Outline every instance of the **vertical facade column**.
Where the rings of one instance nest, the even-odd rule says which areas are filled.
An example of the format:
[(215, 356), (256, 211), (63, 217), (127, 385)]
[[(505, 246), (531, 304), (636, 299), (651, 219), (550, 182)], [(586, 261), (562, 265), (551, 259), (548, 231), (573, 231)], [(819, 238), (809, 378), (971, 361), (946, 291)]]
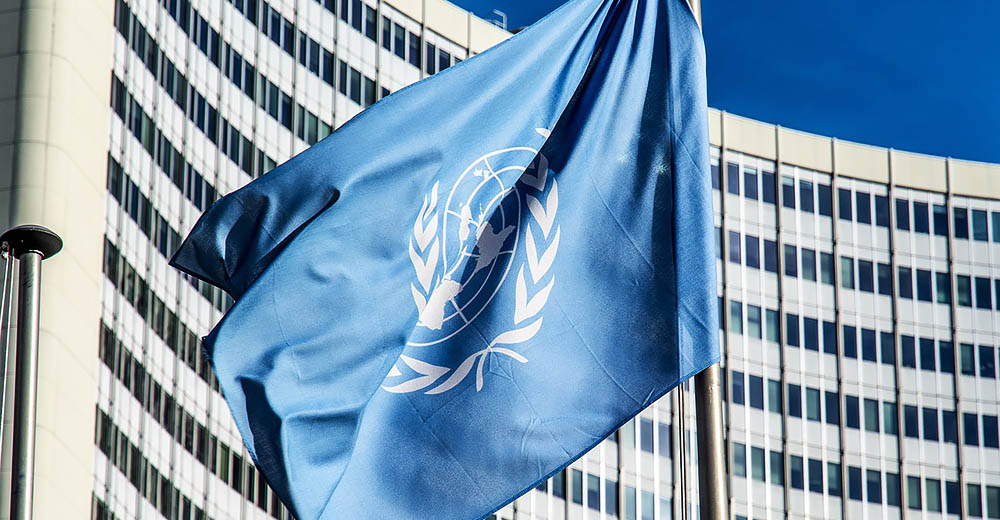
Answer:
[(962, 424), (962, 404), (960, 378), (961, 369), (960, 360), (960, 350), (958, 341), (957, 284), (957, 276), (955, 271), (954, 250), (955, 245), (953, 224), (951, 223), (954, 217), (951, 178), (952, 160), (946, 157), (945, 164), (945, 173), (946, 187), (945, 198), (947, 226), (947, 259), (950, 287), (949, 301), (950, 320), (950, 340), (952, 344), (953, 364), (953, 389), (956, 423), (956, 452), (958, 471), (960, 516), (964, 520), (967, 516), (966, 481), (964, 467), (962, 443), (962, 430), (959, 425)]
[(778, 335), (781, 395), (782, 457), (784, 516), (787, 520), (790, 516), (789, 504), (790, 498), (790, 457), (788, 447), (788, 420), (785, 411), (788, 395), (787, 369), (785, 351), (786, 345), (786, 328), (784, 306), (783, 275), (784, 269), (784, 240), (782, 236), (782, 211), (784, 200), (782, 191), (780, 125), (775, 125), (775, 169), (774, 174), (776, 247)]
[(903, 416), (901, 370), (901, 351), (899, 339), (899, 317), (897, 300), (898, 294), (898, 267), (895, 234), (895, 224), (898, 218), (895, 207), (895, 179), (891, 148), (887, 152), (888, 178), (888, 189), (887, 193), (889, 222), (889, 255), (891, 274), (893, 278), (891, 300), (893, 346), (894, 352), (894, 380), (895, 392), (897, 453), (901, 517), (905, 517), (907, 509), (907, 496), (903, 491), (906, 480), (904, 473), (905, 460), (905, 443), (902, 429), (903, 421)]
[(837, 169), (836, 138), (832, 138), (831, 143), (831, 230), (833, 263), (832, 276), (834, 284), (835, 334), (837, 346), (837, 374), (838, 418), (840, 469), (840, 486), (841, 512), (842, 518), (848, 519), (848, 471), (845, 445), (846, 439), (844, 424), (846, 416), (845, 401), (840, 395), (844, 385), (843, 369), (844, 365), (844, 356), (841, 339), (843, 332), (843, 327), (840, 302), (840, 260), (838, 236), (838, 225), (840, 218), (839, 191)]

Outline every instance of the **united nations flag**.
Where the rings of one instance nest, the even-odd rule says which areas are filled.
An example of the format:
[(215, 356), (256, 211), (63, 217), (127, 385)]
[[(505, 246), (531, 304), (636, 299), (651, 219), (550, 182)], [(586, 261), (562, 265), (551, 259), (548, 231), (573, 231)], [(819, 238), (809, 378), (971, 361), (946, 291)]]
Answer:
[(237, 302), (203, 343), (250, 454), (277, 493), (299, 518), (403, 518), (472, 519), (487, 515), (570, 463), (681, 381), (718, 360), (715, 268), (707, 135), (704, 53), (699, 30), (684, 0), (575, 0), (493, 49), (384, 99), (302, 154), (211, 206), (172, 259), (173, 266), (227, 290)]

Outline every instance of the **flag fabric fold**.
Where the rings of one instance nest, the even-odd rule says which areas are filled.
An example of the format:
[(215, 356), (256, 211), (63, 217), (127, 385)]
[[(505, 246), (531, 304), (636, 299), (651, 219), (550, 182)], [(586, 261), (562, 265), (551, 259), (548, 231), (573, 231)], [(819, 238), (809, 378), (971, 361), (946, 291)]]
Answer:
[(275, 491), (299, 518), (480, 518), (497, 509), (575, 459), (681, 381), (718, 360), (715, 268), (703, 50), (700, 32), (683, 0), (574, 0), (502, 44), (384, 99), (308, 150), (216, 203), (203, 215), (172, 260), (174, 267), (227, 290), (237, 301), (203, 343), (249, 453)]

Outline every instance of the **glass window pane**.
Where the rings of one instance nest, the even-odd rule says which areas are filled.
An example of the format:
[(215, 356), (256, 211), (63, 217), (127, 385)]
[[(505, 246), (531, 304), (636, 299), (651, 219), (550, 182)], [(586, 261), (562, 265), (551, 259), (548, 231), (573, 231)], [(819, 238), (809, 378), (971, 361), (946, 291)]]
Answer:
[(989, 240), (987, 212), (983, 210), (974, 210), (972, 212), (972, 235), (975, 241), (987, 241)]
[(754, 200), (758, 200), (758, 186), (757, 173), (755, 169), (744, 167), (744, 196), (749, 199)]
[(895, 200), (896, 206), (896, 228), (899, 230), (909, 231), (910, 227), (909, 203), (908, 200), (898, 198)]
[(838, 215), (841, 220), (853, 220), (851, 193), (849, 189), (839, 188), (838, 191)]
[(864, 224), (871, 224), (871, 202), (869, 193), (860, 192), (856, 192), (856, 210), (857, 222)]
[(845, 289), (855, 289), (854, 272), (854, 259), (849, 257), (840, 257), (840, 267), (841, 287)]

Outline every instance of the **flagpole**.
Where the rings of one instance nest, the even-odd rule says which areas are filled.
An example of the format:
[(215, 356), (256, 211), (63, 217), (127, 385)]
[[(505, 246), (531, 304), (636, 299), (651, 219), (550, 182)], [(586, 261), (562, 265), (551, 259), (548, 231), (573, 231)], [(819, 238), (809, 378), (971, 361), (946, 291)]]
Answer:
[[(698, 453), (700, 500), (700, 518), (704, 520), (727, 520), (729, 516), (725, 460), (725, 442), (723, 433), (721, 363), (716, 363), (695, 376), (696, 418)], [(692, 12), (700, 27), (702, 23), (701, 0), (688, 0)]]
[(0, 241), (8, 246), (11, 255), (19, 260), (19, 275), (16, 347), (15, 361), (16, 365), (14, 393), (13, 426), (13, 457), (10, 462), (11, 474), (11, 497), (9, 516), (10, 520), (32, 520), (33, 498), (38, 350), (41, 261), (55, 254), (63, 247), (60, 236), (41, 226), (23, 225), (6, 230), (0, 237)]

